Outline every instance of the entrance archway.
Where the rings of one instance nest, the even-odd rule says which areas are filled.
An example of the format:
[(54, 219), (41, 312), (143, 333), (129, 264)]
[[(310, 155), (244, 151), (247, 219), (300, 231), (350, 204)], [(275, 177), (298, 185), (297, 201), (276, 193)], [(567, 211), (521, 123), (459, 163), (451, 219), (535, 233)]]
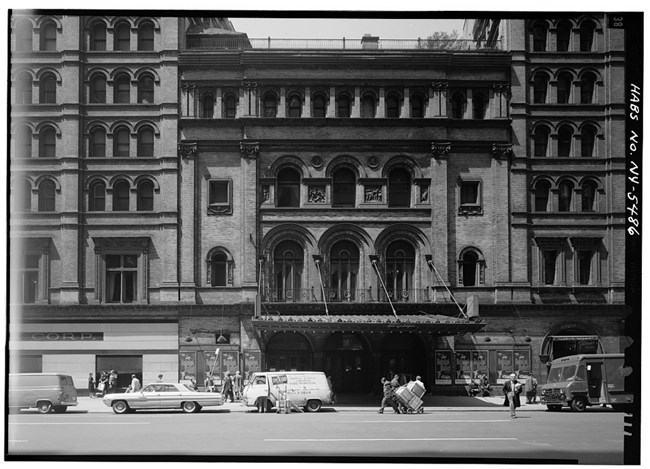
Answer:
[(540, 362), (547, 363), (552, 360), (566, 356), (580, 354), (585, 354), (604, 353), (601, 341), (599, 335), (593, 328), (587, 325), (579, 323), (565, 323), (554, 326), (547, 334), (542, 342), (540, 353)]
[(381, 366), (381, 376), (389, 377), (392, 374), (407, 375), (401, 379), (403, 380), (419, 375), (427, 380), (426, 359), (426, 354), (424, 344), (415, 334), (391, 333), (382, 341)]
[(281, 332), (272, 336), (269, 340), (266, 346), (266, 366), (269, 371), (307, 371), (313, 369), (313, 352), (311, 344), (305, 336), (299, 333), (285, 332)]
[(354, 333), (342, 333), (338, 332), (331, 335), (327, 340), (323, 348), (324, 366), (325, 372), (332, 378), (332, 385), (336, 392), (343, 393), (368, 392), (369, 388), (369, 374), (370, 360), (369, 351), (362, 336)]

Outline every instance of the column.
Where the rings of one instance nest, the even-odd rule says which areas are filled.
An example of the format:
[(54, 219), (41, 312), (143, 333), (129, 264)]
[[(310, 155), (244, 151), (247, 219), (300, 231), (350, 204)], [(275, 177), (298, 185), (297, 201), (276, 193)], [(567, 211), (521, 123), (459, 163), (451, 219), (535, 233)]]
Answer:
[(328, 118), (332, 118), (336, 117), (336, 91), (335, 87), (330, 87), (330, 91), (329, 102), (327, 108), (327, 112), (326, 117)]
[(400, 113), (400, 117), (403, 118), (409, 118), (411, 117), (410, 112), (410, 95), (408, 86), (405, 86), (404, 88), (402, 104), (402, 108)]
[(311, 94), (310, 87), (305, 87), (304, 92), (304, 98), (302, 112), (302, 117), (308, 118), (311, 117)]
[(359, 118), (360, 116), (360, 88), (355, 86), (354, 91), (354, 102), (352, 103), (351, 116), (353, 118)]
[(282, 118), (286, 117), (286, 88), (281, 86), (280, 91), (280, 98), (277, 111), (277, 116), (278, 118)]
[(181, 117), (189, 117), (188, 102), (188, 86), (185, 82), (180, 85), (180, 113)]
[[(451, 142), (431, 142), (431, 175), (430, 196), (432, 208), (432, 240), (436, 240), (432, 244), (432, 260), (438, 273), (446, 284), (449, 284), (448, 259), (448, 225), (456, 221), (449, 219), (448, 169), (447, 157), (451, 149)], [(446, 291), (444, 286), (440, 285), (440, 279), (433, 273), (435, 290)]]
[[(250, 289), (253, 295), (257, 293), (257, 269), (258, 253), (255, 246), (259, 244), (258, 234), (258, 183), (257, 170), (260, 147), (259, 143), (245, 140), (240, 142), (241, 166), (242, 182), (239, 195), (242, 207), (241, 224), (242, 232), (240, 238), (240, 248), (241, 255), (239, 262), (242, 274), (242, 287)], [(256, 296), (252, 296), (253, 301)]]
[(238, 91), (238, 103), (237, 116), (245, 117), (249, 117), (249, 108), (250, 104), (249, 95), (249, 83), (242, 83)]
[(379, 97), (377, 110), (376, 117), (379, 118), (384, 118), (386, 117), (385, 106), (385, 89), (383, 86), (379, 88)]
[(466, 119), (471, 119), (474, 117), (473, 114), (473, 90), (469, 87), (466, 92), (466, 107), (464, 115), (465, 120)]
[(434, 82), (430, 91), (430, 97), (426, 115), (427, 118), (440, 117), (447, 117), (447, 82)]
[(196, 174), (197, 170), (195, 160), (198, 156), (198, 144), (194, 142), (183, 142), (178, 144), (180, 208), (179, 221), (183, 229), (183, 235), (180, 239), (179, 257), (178, 261), (179, 269), (178, 275), (180, 286), (180, 303), (195, 303), (195, 282), (194, 278), (196, 239), (196, 200), (195, 196), (196, 188), (196, 183), (199, 179)]
[(221, 87), (217, 87), (215, 91), (215, 95), (214, 108), (213, 112), (214, 114), (214, 118), (218, 119), (222, 117), (222, 91)]
[(493, 143), (492, 148), (492, 186), (500, 189), (493, 192), (494, 204), (492, 211), (492, 217), (494, 230), (493, 243), (493, 258), (491, 262), (493, 270), (493, 280), (495, 284), (511, 283), (511, 262), (510, 215), (510, 165), (512, 154), (512, 145)]

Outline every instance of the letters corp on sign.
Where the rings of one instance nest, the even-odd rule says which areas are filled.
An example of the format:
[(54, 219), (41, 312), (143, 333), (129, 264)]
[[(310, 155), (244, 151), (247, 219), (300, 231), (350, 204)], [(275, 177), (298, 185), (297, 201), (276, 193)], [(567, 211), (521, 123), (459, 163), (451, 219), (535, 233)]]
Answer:
[(35, 332), (31, 333), (20, 333), (20, 340), (25, 341), (47, 341), (51, 342), (58, 341), (99, 341), (103, 340), (103, 332)]

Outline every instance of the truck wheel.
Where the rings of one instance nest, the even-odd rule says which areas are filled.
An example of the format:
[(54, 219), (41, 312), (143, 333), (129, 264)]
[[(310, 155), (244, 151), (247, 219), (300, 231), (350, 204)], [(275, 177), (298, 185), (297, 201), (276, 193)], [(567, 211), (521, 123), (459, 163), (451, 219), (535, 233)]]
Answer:
[(66, 412), (68, 406), (62, 405), (59, 406), (53, 406), (53, 409), (55, 413), (62, 413)]
[(321, 408), (321, 401), (317, 400), (309, 400), (306, 405), (306, 410), (309, 412), (318, 412)]
[(112, 408), (115, 414), (123, 414), (128, 412), (129, 411), (129, 407), (127, 403), (123, 400), (119, 400), (112, 403)]
[(198, 412), (199, 408), (198, 404), (192, 401), (187, 401), (182, 404), (182, 410), (186, 413), (191, 413)]
[(44, 414), (49, 412), (52, 408), (52, 404), (48, 401), (41, 401), (37, 403), (37, 406), (38, 412)]
[(556, 412), (561, 411), (562, 407), (561, 405), (548, 405), (547, 407), (548, 411)]
[(582, 412), (586, 409), (587, 405), (586, 401), (584, 397), (574, 397), (574, 398), (571, 403), (571, 407), (574, 411), (578, 412)]

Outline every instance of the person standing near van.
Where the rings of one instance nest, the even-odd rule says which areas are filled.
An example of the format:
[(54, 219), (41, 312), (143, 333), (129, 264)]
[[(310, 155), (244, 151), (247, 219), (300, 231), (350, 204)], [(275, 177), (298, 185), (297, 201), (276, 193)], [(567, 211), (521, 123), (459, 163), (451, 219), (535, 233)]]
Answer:
[(224, 376), (222, 388), (222, 393), (224, 396), (225, 402), (227, 402), (229, 396), (231, 402), (234, 402), (233, 387), (233, 383), (230, 374), (230, 372), (226, 372), (225, 376)]
[(234, 377), (233, 382), (234, 380), (234, 393), (236, 400), (240, 400), (242, 396), (243, 386), (243, 378), (239, 371), (237, 370)]
[(534, 376), (533, 372), (531, 372), (529, 377), (526, 379), (525, 384), (526, 402), (527, 404), (536, 403), (536, 396), (538, 383), (536, 378)]
[(508, 381), (506, 381), (503, 387), (503, 392), (505, 397), (503, 406), (508, 406), (510, 409), (511, 420), (516, 418), (516, 408), (520, 407), (520, 402), (519, 395), (521, 392), (521, 384), (516, 379), (515, 373), (511, 373)]
[(89, 373), (88, 382), (88, 389), (89, 397), (91, 398), (95, 398), (95, 380), (94, 373), (90, 372), (92, 373)]

